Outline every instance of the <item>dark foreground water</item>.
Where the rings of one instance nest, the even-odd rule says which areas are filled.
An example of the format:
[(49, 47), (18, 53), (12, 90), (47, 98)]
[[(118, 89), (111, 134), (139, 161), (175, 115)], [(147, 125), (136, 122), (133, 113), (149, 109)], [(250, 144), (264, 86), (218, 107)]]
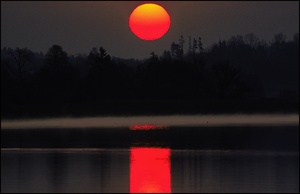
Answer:
[(124, 193), (159, 192), (198, 192), (294, 192), (299, 193), (299, 126), (235, 126), (201, 127), (180, 127), (152, 126), (137, 126), (131, 130), (127, 128), (73, 128), (65, 129), (59, 128), (37, 129), (1, 129), (1, 192), (79, 192), (84, 193), (95, 192), (99, 193), (120, 192)]

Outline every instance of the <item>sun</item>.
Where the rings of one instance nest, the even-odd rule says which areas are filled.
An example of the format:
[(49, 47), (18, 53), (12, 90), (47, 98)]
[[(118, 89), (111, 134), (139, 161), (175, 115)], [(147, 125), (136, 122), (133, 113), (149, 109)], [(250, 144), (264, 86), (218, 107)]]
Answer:
[(156, 4), (151, 3), (147, 3), (139, 6), (134, 9), (129, 18), (129, 26), (132, 32), (138, 37), (143, 40), (156, 40), (160, 38), (164, 35), (166, 34), (170, 27), (171, 21), (170, 22), (170, 17), (167, 11), (161, 6)]

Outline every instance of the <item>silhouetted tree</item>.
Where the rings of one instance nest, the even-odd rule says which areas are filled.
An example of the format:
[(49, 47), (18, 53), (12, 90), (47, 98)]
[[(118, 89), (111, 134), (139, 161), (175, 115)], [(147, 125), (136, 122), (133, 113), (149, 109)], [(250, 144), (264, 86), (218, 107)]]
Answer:
[(176, 42), (172, 42), (170, 51), (171, 53), (172, 58), (174, 58), (175, 59), (180, 57), (181, 56), (180, 45), (175, 43)]
[(285, 35), (282, 33), (277, 33), (279, 34), (275, 34), (273, 40), (272, 44), (273, 44), (277, 46), (281, 45), (281, 44), (285, 43), (286, 39), (286, 35)]
[(93, 47), (88, 56), (88, 63), (92, 66), (97, 66), (106, 64), (110, 62), (111, 61), (111, 57), (110, 56), (103, 47), (101, 47), (98, 49), (95, 47)]
[(187, 37), (189, 38), (189, 43), (188, 54), (191, 54), (192, 53), (192, 49), (191, 36)]
[(79, 81), (80, 77), (79, 73), (72, 64), (69, 63), (69, 59), (68, 54), (64, 51), (62, 47), (58, 45), (52, 45), (48, 50), (45, 56), (45, 66), (40, 70), (36, 79), (38, 84), (38, 89), (40, 92), (42, 98), (41, 99), (42, 102), (55, 103), (52, 105), (58, 106), (57, 109), (65, 103), (74, 101), (77, 96), (75, 91), (79, 85)]
[[(169, 50), (164, 51), (159, 57), (154, 50), (145, 60), (112, 58), (103, 47), (92, 48), (87, 55), (70, 56), (58, 45), (51, 46), (46, 54), (38, 53), (33, 54), (34, 61), (29, 60), (25, 52), (15, 49), (5, 48), (1, 49), (1, 111), (3, 115), (22, 115), (22, 111), (26, 114), (33, 112), (42, 112), (46, 115), (64, 113), (72, 115), (73, 111), (91, 113), (117, 113), (121, 110), (131, 114), (132, 106), (136, 105), (143, 113), (147, 113), (149, 107), (157, 113), (162, 113), (162, 107), (155, 102), (160, 102), (175, 105), (165, 108), (172, 113), (172, 108), (185, 112), (182, 105), (192, 100), (193, 105), (198, 103), (205, 104), (211, 109), (209, 102), (220, 102), (225, 104), (234, 102), (236, 110), (240, 111), (239, 106), (241, 102), (268, 102), (268, 97), (277, 98), (277, 102), (299, 103), (299, 61), (299, 33), (295, 34), (292, 40), (286, 40), (286, 36), (282, 33), (276, 34), (272, 42), (267, 43), (263, 40), (259, 40), (254, 34), (232, 36), (229, 40), (221, 40), (213, 45), (208, 49), (204, 51), (201, 38), (196, 39), (189, 36), (187, 53), (183, 54), (184, 37), (180, 36), (178, 44), (173, 41)], [(151, 103), (147, 108), (142, 106)], [(27, 74), (29, 69), (34, 70)], [(194, 107), (187, 110), (196, 110)], [(138, 104), (135, 100), (143, 102)], [(20, 87), (21, 82), (24, 87)]]
[(60, 66), (65, 65), (68, 63), (68, 56), (66, 52), (65, 52), (61, 46), (57, 45), (52, 45), (48, 50), (48, 51), (45, 56), (46, 58), (46, 63), (54, 68), (56, 68)]
[(192, 53), (196, 53), (198, 47), (197, 42), (197, 41), (194, 37), (193, 42), (192, 49)]
[(244, 37), (244, 40), (246, 44), (253, 48), (256, 47), (259, 41), (259, 39), (252, 33), (248, 34), (247, 33)]
[(100, 60), (105, 63), (109, 63), (111, 61), (111, 57), (110, 56), (107, 52), (103, 47), (101, 47), (99, 48), (100, 56)]
[(7, 64), (7, 68), (17, 77), (18, 77), (20, 83), (22, 83), (24, 76), (25, 73), (28, 73), (29, 70), (25, 67), (26, 64), (34, 62), (33, 61), (34, 55), (32, 51), (27, 48), (19, 49), (21, 48), (17, 48), (14, 50), (10, 50), (9, 53), (12, 59), (11, 61), (13, 61), (15, 65)]
[(202, 53), (204, 49), (203, 48), (202, 40), (200, 36), (198, 39), (198, 45), (199, 53)]
[(151, 52), (150, 55), (151, 55), (151, 59), (156, 60), (158, 60), (158, 56), (153, 52)]
[(112, 88), (109, 84), (113, 83), (112, 82), (111, 80), (113, 69), (111, 62), (111, 57), (103, 47), (99, 47), (99, 50), (95, 47), (93, 47), (89, 54), (87, 58), (87, 61), (90, 66), (90, 68), (87, 77), (86, 83), (87, 85), (87, 89), (89, 89), (88, 94), (90, 98), (95, 99), (109, 98), (109, 92)]
[(178, 57), (181, 58), (184, 56), (184, 45), (185, 41), (183, 36), (181, 33), (179, 40), (179, 44)]
[(166, 62), (171, 60), (172, 56), (170, 51), (169, 50), (165, 50), (160, 58), (161, 58), (162, 61)]

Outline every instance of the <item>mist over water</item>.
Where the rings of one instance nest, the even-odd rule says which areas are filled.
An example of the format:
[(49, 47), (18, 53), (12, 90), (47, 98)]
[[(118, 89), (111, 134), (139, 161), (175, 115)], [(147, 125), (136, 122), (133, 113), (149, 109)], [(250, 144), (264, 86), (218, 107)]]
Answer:
[(159, 116), (137, 116), (115, 117), (97, 117), (75, 118), (61, 118), (39, 119), (13, 120), (1, 120), (1, 129), (6, 129), (15, 128), (19, 129), (28, 128), (76, 128), (90, 128), (113, 127), (129, 127), (133, 125), (161, 125), (170, 127), (189, 126), (222, 126), (235, 125), (239, 126), (256, 125), (299, 125), (299, 114), (239, 114), (227, 115), (181, 115)]

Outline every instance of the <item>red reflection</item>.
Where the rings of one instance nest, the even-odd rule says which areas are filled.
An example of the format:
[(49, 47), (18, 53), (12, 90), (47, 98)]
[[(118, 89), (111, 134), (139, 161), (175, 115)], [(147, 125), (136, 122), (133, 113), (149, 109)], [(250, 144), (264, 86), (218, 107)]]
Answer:
[(152, 125), (134, 125), (130, 126), (130, 129), (133, 130), (145, 130), (160, 129), (167, 129), (167, 128), (166, 126)]
[(130, 193), (171, 193), (170, 163), (170, 149), (166, 148), (145, 148), (142, 147), (138, 148), (131, 148), (130, 153)]

